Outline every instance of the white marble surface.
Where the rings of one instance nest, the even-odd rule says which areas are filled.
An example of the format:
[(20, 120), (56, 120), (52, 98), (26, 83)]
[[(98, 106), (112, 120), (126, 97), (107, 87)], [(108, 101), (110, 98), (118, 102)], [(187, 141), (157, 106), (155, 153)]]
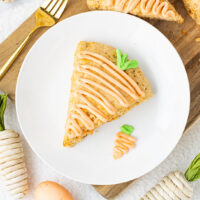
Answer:
[[(175, 149), (167, 159), (158, 167), (131, 185), (115, 199), (120, 200), (137, 200), (149, 189), (155, 184), (165, 175), (169, 172), (173, 170), (179, 170), (183, 172), (185, 171), (188, 165), (194, 157), (194, 156), (200, 152), (200, 121), (183, 137)], [(23, 142), (27, 165), (30, 177), (29, 179), (30, 183), (30, 192), (24, 200), (33, 200), (33, 192), (36, 185), (42, 181), (46, 180), (50, 180), (58, 182), (66, 187), (73, 195), (75, 200), (103, 200), (103, 198), (89, 185), (79, 183), (68, 179), (60, 175), (40, 160), (30, 148), (24, 139), (22, 134), (21, 134)], [(13, 3), (7, 4), (0, 2), (0, 43), (24, 21), (40, 4), (43, 0), (17, 0)], [(8, 128), (14, 129), (21, 133), (20, 129), (18, 125), (16, 117), (15, 108), (13, 104), (9, 101), (6, 113), (6, 123)], [(194, 186), (194, 193), (193, 200), (200, 200), (200, 181), (198, 181), (193, 184)], [(0, 200), (12, 200), (4, 189), (3, 185), (0, 181)]]

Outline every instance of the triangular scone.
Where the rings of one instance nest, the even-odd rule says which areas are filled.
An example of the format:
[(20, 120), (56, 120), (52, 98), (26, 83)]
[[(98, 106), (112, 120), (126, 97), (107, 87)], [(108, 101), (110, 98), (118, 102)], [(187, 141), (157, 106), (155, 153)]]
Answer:
[(68, 108), (68, 113), (63, 146), (72, 146), (82, 140), (86, 135), (94, 133), (92, 131), (106, 122), (116, 119), (124, 114), (129, 110), (140, 103), (150, 98), (153, 94), (149, 83), (143, 74), (140, 68), (130, 69), (123, 71), (116, 65), (117, 58), (116, 55), (116, 49), (110, 46), (104, 44), (93, 42), (86, 42), (82, 41), (78, 45), (75, 53), (75, 57), (73, 73), (71, 81), (71, 85), (70, 98)]
[(197, 21), (195, 22), (200, 25), (200, 0), (183, 0), (186, 8), (187, 8), (188, 12), (193, 19)]
[(178, 13), (173, 6), (168, 0), (87, 0), (87, 4), (89, 8), (89, 9), (94, 10), (100, 9), (101, 10), (111, 10), (128, 13), (142, 17), (152, 18), (165, 20), (178, 22), (179, 23), (183, 23), (183, 19)]

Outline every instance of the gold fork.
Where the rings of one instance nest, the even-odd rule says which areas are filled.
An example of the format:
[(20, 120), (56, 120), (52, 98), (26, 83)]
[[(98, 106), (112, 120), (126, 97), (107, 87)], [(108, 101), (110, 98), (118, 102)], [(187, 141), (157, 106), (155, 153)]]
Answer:
[(20, 53), (31, 37), (34, 32), (39, 28), (47, 26), (53, 26), (58, 20), (61, 16), (68, 2), (68, 0), (45, 0), (45, 1), (41, 6), (36, 12), (36, 24), (32, 31), (31, 31), (25, 39), (15, 51), (3, 66), (1, 67), (0, 72), (0, 79), (3, 77), (10, 67)]

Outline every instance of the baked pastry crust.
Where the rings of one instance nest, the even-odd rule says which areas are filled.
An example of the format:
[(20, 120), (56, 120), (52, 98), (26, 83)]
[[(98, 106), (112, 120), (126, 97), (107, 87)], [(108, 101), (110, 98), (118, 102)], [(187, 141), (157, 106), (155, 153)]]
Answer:
[[(152, 90), (148, 81), (145, 77), (140, 68), (130, 69), (123, 71), (119, 68), (127, 77), (134, 81), (143, 93), (144, 94), (137, 99), (133, 98), (122, 90), (115, 84), (111, 80), (109, 83), (113, 88), (119, 92), (125, 97), (128, 102), (128, 106), (122, 106), (116, 98), (112, 96), (109, 92), (103, 90), (95, 85), (95, 83), (102, 85), (104, 85), (101, 80), (99, 80), (84, 71), (80, 71), (80, 66), (91, 66), (98, 70), (98, 69), (107, 74), (116, 80), (116, 77), (112, 75), (109, 71), (102, 68), (102, 66), (91, 60), (86, 58), (82, 58), (80, 55), (84, 54), (84, 52), (94, 53), (98, 55), (102, 56), (110, 61), (114, 64), (116, 64), (117, 58), (116, 53), (116, 49), (110, 46), (101, 43), (80, 41), (78, 45), (75, 54), (73, 73), (71, 80), (71, 85), (70, 98), (68, 106), (68, 112), (66, 126), (66, 130), (63, 145), (69, 147), (79, 142), (86, 136), (93, 133), (93, 130), (105, 123), (107, 121), (111, 121), (118, 118), (124, 114), (129, 110), (137, 105), (153, 96)], [(95, 97), (99, 98), (95, 92), (95, 91), (102, 95), (106, 99), (109, 101), (110, 107), (114, 108), (116, 112), (114, 113), (109, 113), (108, 110), (93, 98), (95, 95)], [(89, 110), (83, 107), (87, 105), (86, 100), (93, 106), (97, 109), (100, 114), (107, 120), (101, 119)], [(69, 121), (75, 116), (75, 125), (78, 129), (77, 124), (81, 129), (81, 134), (74, 134), (73, 127), (69, 126)], [(89, 83), (90, 87), (89, 89), (93, 88), (93, 92), (79, 83), (82, 80), (86, 80), (93, 81), (93, 84)], [(78, 104), (86, 116), (82, 118), (82, 121), (76, 116), (81, 114), (76, 112), (78, 111), (76, 108)], [(84, 124), (84, 120), (89, 117), (88, 126), (90, 125), (90, 121), (91, 119), (94, 125), (92, 128), (87, 128)], [(93, 97), (88, 95), (83, 92), (89, 92), (94, 95)], [(78, 91), (82, 91), (82, 95), (77, 96)], [(103, 80), (107, 78), (99, 76)], [(96, 71), (94, 74), (97, 75)]]
[[(185, 21), (184, 20), (181, 16), (175, 9), (173, 5), (167, 0), (119, 0), (87, 0), (87, 4), (90, 10), (111, 10), (124, 12), (128, 13), (142, 17), (165, 20), (170, 21), (174, 21), (179, 23), (183, 23)], [(128, 4), (134, 2), (132, 3), (137, 2), (135, 8), (126, 10), (127, 7), (132, 8), (128, 6)], [(119, 1), (124, 2), (123, 7), (122, 6), (119, 10), (116, 5)], [(148, 2), (149, 2), (151, 3), (149, 12), (144, 11), (144, 7), (148, 8), (147, 7)], [(168, 11), (173, 12), (173, 15), (166, 15), (166, 11), (167, 13)], [(153, 11), (155, 11), (154, 7), (160, 11), (159, 13), (155, 12)], [(113, 2), (111, 3), (108, 2)]]
[(186, 8), (187, 9), (189, 14), (196, 22), (196, 23), (200, 25), (200, 0), (183, 0)]

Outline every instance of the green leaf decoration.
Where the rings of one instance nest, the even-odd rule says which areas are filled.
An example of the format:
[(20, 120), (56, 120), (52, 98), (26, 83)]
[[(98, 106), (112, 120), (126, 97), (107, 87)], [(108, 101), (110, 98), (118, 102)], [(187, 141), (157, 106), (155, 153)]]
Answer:
[(200, 152), (194, 159), (190, 165), (185, 173), (185, 178), (190, 182), (195, 181), (199, 179), (200, 179)]
[(122, 63), (126, 63), (128, 59), (128, 54), (123, 54), (122, 57)]
[(120, 66), (122, 62), (122, 58), (121, 51), (120, 49), (116, 49), (117, 59), (117, 66), (121, 67)]
[(124, 68), (128, 69), (133, 68), (137, 68), (138, 66), (138, 62), (135, 60), (131, 60), (129, 61), (124, 64)]
[(117, 59), (117, 66), (121, 68), (119, 69), (125, 70), (133, 68), (137, 68), (138, 66), (138, 62), (135, 60), (129, 60), (128, 62), (128, 54), (122, 54), (120, 49), (116, 49)]
[(1, 131), (5, 130), (4, 119), (4, 113), (6, 108), (7, 100), (7, 94), (4, 94), (0, 95), (0, 131)]
[(134, 130), (134, 127), (130, 125), (125, 125), (127, 124), (124, 125), (120, 127), (120, 131), (128, 135), (131, 135)]

